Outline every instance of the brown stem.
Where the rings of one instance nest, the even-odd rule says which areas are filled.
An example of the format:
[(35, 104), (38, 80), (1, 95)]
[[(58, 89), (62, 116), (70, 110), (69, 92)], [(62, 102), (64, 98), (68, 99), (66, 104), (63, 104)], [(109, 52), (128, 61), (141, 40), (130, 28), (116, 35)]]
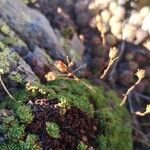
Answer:
[(104, 78), (108, 75), (107, 74), (111, 67), (118, 58), (117, 56), (115, 59), (109, 61), (107, 68), (106, 68), (100, 78), (102, 79), (106, 79)]
[(14, 100), (16, 99), (10, 94), (10, 93), (7, 89), (0, 75), (0, 80), (1, 84), (8, 95), (8, 96)]
[(121, 103), (120, 102), (120, 106), (123, 106), (127, 100), (129, 94), (134, 90), (136, 85), (137, 85), (141, 82), (141, 78), (139, 79), (138, 80), (133, 86), (129, 88), (124, 96), (124, 97)]

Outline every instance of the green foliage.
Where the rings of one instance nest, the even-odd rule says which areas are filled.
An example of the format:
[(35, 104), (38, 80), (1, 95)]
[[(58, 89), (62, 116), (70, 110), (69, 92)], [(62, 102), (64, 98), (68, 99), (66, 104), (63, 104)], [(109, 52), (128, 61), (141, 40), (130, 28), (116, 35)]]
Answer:
[(100, 121), (100, 125), (104, 130), (104, 135), (100, 135), (98, 138), (98, 140), (100, 147), (101, 150), (114, 150), (118, 149), (127, 150), (125, 149), (131, 150), (132, 148), (132, 141), (131, 132), (132, 134), (131, 128), (129, 125), (130, 119), (129, 121), (129, 116), (127, 111), (124, 107), (120, 107), (119, 105), (121, 100), (118, 97), (113, 91), (104, 92), (104, 91), (102, 88), (96, 89), (97, 93), (95, 98), (94, 98), (97, 109), (96, 115), (97, 115)]
[(26, 123), (27, 124), (32, 122), (33, 118), (32, 112), (30, 107), (25, 105), (20, 105), (22, 106), (18, 106), (16, 109), (16, 115), (18, 116), (21, 123)]
[(47, 122), (46, 125), (46, 130), (48, 134), (52, 137), (57, 139), (60, 138), (60, 129), (58, 124), (51, 122)]
[(24, 126), (23, 125), (19, 126), (19, 124), (15, 123), (17, 124), (14, 124), (10, 127), (7, 129), (7, 135), (8, 139), (13, 141), (16, 142), (21, 139), (23, 138), (24, 134)]
[(80, 142), (77, 147), (77, 150), (87, 150), (88, 146), (82, 142)]
[[(9, 99), (5, 101), (1, 107), (13, 109), (16, 116), (5, 119), (4, 124), (7, 125), (7, 128), (19, 128), (19, 131), (22, 131), (23, 125), (25, 125), (32, 121), (33, 116), (30, 108), (24, 105), (29, 99), (29, 97), (33, 99), (34, 97), (39, 96), (45, 98), (49, 98), (49, 100), (56, 99), (60, 102), (58, 103), (62, 109), (67, 109), (72, 106), (75, 106), (85, 111), (91, 116), (95, 116), (99, 119), (99, 123), (101, 131), (97, 138), (97, 143), (99, 143), (99, 149), (104, 150), (127, 150), (125, 149), (131, 150), (132, 148), (131, 129), (129, 125), (130, 119), (129, 121), (129, 116), (127, 110), (123, 107), (119, 106), (121, 100), (118, 97), (113, 91), (106, 91), (101, 87), (92, 87), (96, 92), (92, 91), (80, 81), (64, 80), (56, 80), (47, 85), (36, 84), (32, 86), (28, 92), (26, 91), (22, 91), (18, 92), (18, 94), (14, 96), (17, 101), (17, 105)], [(56, 139), (60, 137), (60, 130), (59, 126), (55, 123), (47, 122), (46, 126), (46, 130), (49, 135)], [(86, 149), (84, 143), (80, 142), (77, 149)], [(2, 126), (0, 126), (0, 131), (7, 134), (8, 130)], [(27, 141), (21, 139), (21, 134), (24, 132), (18, 132), (20, 139), (23, 143), (26, 142), (30, 145)], [(19, 124), (14, 127), (12, 124)], [(19, 146), (14, 143), (14, 146)], [(10, 146), (10, 143), (6, 144)], [(12, 130), (15, 131), (17, 130)]]
[(21, 144), (20, 144), (23, 150), (41, 150), (41, 148), (36, 144), (37, 140), (37, 137), (33, 134), (29, 134), (29, 136), (28, 134), (25, 142), (22, 141)]

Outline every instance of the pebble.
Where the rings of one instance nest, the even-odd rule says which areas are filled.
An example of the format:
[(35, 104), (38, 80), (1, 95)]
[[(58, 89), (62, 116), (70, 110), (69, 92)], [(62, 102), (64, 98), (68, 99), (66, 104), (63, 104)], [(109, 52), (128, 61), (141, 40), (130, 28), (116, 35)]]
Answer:
[(146, 39), (149, 35), (148, 32), (140, 28), (139, 28), (136, 33), (136, 37), (135, 44), (137, 44), (141, 43), (146, 40)]
[(111, 15), (110, 11), (106, 9), (107, 10), (103, 10), (101, 13), (101, 15), (103, 23), (108, 24), (111, 17)]
[(149, 12), (149, 7), (147, 6), (145, 6), (140, 10), (139, 15), (144, 18), (150, 11)]
[(111, 1), (113, 2), (110, 2), (109, 7), (110, 12), (113, 14), (115, 9), (117, 8), (117, 3), (115, 1)]
[(144, 19), (142, 25), (142, 29), (148, 31), (150, 35), (150, 12)]
[(0, 144), (3, 144), (5, 140), (4, 137), (0, 136)]
[(142, 24), (142, 20), (143, 20), (141, 16), (140, 17), (139, 13), (136, 12), (132, 14), (129, 19), (129, 23), (135, 25), (135, 26), (139, 26), (139, 28)]
[(114, 15), (117, 19), (118, 17), (118, 20), (124, 20), (126, 12), (125, 8), (121, 6), (118, 6), (114, 11)]
[(123, 35), (124, 39), (125, 39), (129, 42), (133, 42), (134, 41), (137, 29), (137, 27), (131, 24), (126, 24), (123, 29)]
[(114, 25), (111, 26), (111, 30), (112, 34), (114, 34), (119, 40), (121, 37), (122, 27), (122, 23), (120, 22), (116, 22), (112, 24)]

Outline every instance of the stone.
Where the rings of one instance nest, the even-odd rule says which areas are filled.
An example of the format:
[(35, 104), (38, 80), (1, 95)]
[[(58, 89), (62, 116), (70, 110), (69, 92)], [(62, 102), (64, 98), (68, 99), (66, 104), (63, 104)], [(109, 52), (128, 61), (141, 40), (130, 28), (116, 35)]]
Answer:
[(139, 15), (144, 18), (150, 11), (149, 12), (149, 7), (147, 6), (145, 6), (140, 10)]
[(147, 39), (149, 35), (148, 32), (140, 28), (139, 28), (136, 33), (136, 37), (135, 44), (139, 44), (143, 42)]
[(142, 23), (143, 18), (142, 20), (142, 18), (138, 12), (135, 12), (132, 14), (131, 15), (128, 22), (131, 24), (136, 25), (134, 26), (139, 26), (140, 27)]
[(111, 1), (113, 2), (110, 2), (109, 7), (109, 11), (113, 14), (115, 9), (117, 8), (117, 3), (115, 1)]
[(116, 7), (115, 11), (114, 9), (114, 13), (115, 17), (119, 20), (124, 20), (126, 12), (125, 8), (121, 6), (117, 6), (119, 7)]
[(142, 25), (142, 29), (148, 31), (150, 35), (150, 13), (148, 13), (146, 17), (144, 19)]
[(123, 38), (127, 40), (129, 42), (133, 42), (135, 38), (137, 29), (137, 27), (131, 24), (126, 24), (124, 27), (122, 33), (123, 31)]
[(119, 40), (121, 37), (122, 27), (122, 23), (120, 22), (116, 22), (112, 24), (114, 25), (111, 26), (111, 30), (112, 34), (114, 34)]
[(107, 10), (103, 10), (101, 13), (101, 15), (103, 23), (108, 24), (109, 22), (110, 17), (111, 19), (111, 14), (109, 10), (105, 9)]

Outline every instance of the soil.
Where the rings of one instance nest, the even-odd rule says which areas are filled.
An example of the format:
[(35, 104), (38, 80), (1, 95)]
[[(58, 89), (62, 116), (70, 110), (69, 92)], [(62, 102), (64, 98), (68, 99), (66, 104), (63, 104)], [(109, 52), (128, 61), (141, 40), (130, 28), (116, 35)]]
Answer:
[[(44, 150), (48, 150), (52, 149), (59, 150), (73, 150), (77, 149), (77, 145), (79, 144), (80, 140), (91, 148), (96, 149), (97, 146), (96, 139), (97, 136), (100, 132), (98, 119), (94, 118), (90, 118), (85, 112), (75, 107), (71, 107), (67, 109), (65, 113), (61, 113), (61, 108), (57, 106), (58, 102), (57, 99), (52, 100), (44, 99), (37, 99), (32, 101), (33, 103), (33, 109), (35, 117), (34, 118), (31, 124), (29, 124), (26, 128), (26, 132), (28, 133), (32, 133), (36, 134), (39, 138), (39, 143)], [(56, 139), (50, 136), (46, 131), (46, 122), (54, 122), (58, 124), (60, 128), (61, 132), (60, 131), (61, 137), (57, 139)]]

